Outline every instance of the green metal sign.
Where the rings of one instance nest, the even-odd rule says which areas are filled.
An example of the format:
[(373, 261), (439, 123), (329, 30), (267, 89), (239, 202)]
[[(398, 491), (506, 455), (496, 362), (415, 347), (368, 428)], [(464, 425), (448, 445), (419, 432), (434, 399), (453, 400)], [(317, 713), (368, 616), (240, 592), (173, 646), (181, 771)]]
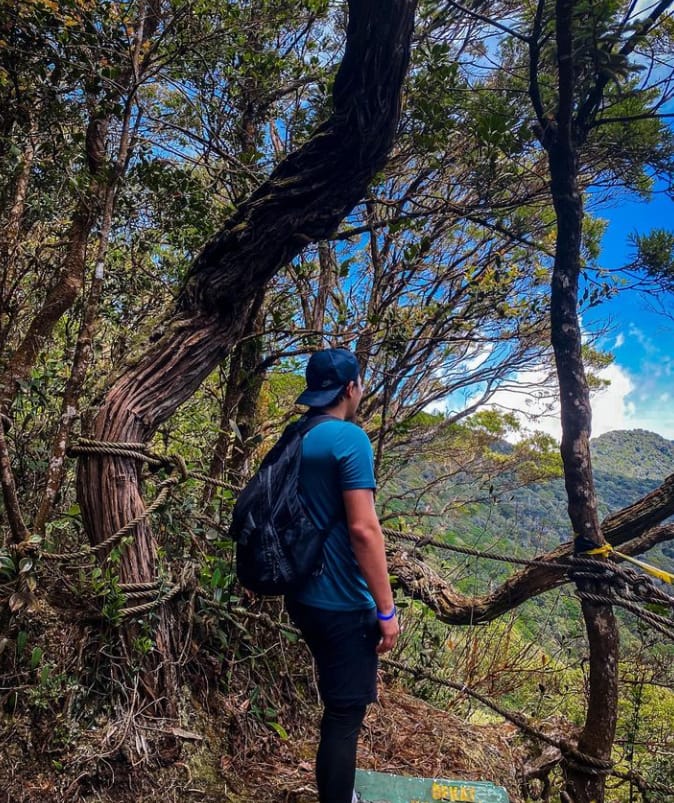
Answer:
[(433, 803), (437, 801), (460, 801), (466, 803), (510, 803), (505, 789), (488, 782), (476, 781), (463, 781), (406, 777), (362, 770), (356, 770), (356, 789), (366, 803)]

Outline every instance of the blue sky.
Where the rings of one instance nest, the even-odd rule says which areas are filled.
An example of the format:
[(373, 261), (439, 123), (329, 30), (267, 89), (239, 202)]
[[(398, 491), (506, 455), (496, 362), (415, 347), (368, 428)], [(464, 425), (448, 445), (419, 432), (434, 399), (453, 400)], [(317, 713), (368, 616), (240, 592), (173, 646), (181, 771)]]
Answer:
[[(605, 332), (598, 340), (597, 347), (614, 355), (614, 362), (598, 374), (609, 386), (592, 394), (593, 425), (592, 437), (614, 430), (646, 429), (674, 441), (674, 298), (646, 298), (635, 291), (626, 289), (613, 298), (583, 313), (581, 324), (587, 334)], [(674, 201), (661, 191), (654, 193), (649, 202), (625, 195), (618, 197), (613, 205), (592, 212), (607, 222), (599, 263), (603, 267), (614, 270), (625, 266), (633, 256), (628, 235), (647, 233), (655, 228), (674, 229)], [(561, 435), (558, 406), (547, 393), (517, 392), (511, 389), (497, 392), (491, 401), (494, 406), (517, 413), (524, 430), (542, 430), (559, 439)], [(520, 382), (534, 384), (542, 379), (543, 371), (532, 371), (526, 375), (519, 375)], [(447, 408), (462, 407), (468, 399), (446, 399)], [(656, 312), (657, 303), (669, 307), (671, 318)]]
[[(595, 318), (612, 320), (611, 333), (599, 343), (615, 355), (615, 363), (606, 373), (613, 383), (610, 388), (595, 397), (593, 407), (594, 435), (613, 429), (641, 428), (656, 432), (670, 439), (674, 439), (674, 309), (670, 298), (669, 317), (658, 313), (657, 308), (662, 304), (667, 306), (667, 299), (645, 297), (628, 289), (610, 301), (603, 304), (585, 316), (584, 323), (592, 328)], [(601, 212), (601, 216), (609, 221), (602, 243), (601, 265), (618, 269), (630, 259), (629, 235), (635, 233), (644, 234), (655, 228), (674, 229), (674, 201), (661, 190), (654, 193), (650, 203), (626, 197)]]

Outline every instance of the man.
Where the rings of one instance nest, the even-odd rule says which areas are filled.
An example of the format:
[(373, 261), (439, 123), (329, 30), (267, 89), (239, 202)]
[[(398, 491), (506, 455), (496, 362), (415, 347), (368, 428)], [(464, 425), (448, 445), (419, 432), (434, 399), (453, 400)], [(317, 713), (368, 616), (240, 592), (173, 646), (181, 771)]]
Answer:
[(323, 570), (286, 599), (287, 610), (308, 644), (317, 665), (319, 689), (324, 707), (316, 765), (316, 772), (320, 803), (351, 803), (357, 799), (354, 790), (357, 740), (368, 704), (376, 700), (377, 655), (392, 649), (400, 632), (386, 562), (384, 539), (374, 505), (375, 479), (371, 444), (363, 430), (352, 422), (364, 392), (356, 357), (347, 349), (329, 349), (312, 354), (306, 369), (307, 388), (296, 401), (310, 408), (308, 415), (327, 414), (333, 417), (313, 427), (304, 437), (300, 473), (300, 491), (305, 508), (318, 527), (330, 529), (324, 547)]

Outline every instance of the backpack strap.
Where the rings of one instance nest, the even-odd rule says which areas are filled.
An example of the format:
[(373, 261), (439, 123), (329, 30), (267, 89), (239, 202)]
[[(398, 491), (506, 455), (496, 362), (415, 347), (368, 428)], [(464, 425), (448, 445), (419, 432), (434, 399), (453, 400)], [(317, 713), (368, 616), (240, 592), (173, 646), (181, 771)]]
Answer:
[(315, 414), (313, 415), (305, 415), (296, 422), (296, 431), (299, 433), (300, 437), (304, 437), (309, 431), (319, 424), (329, 420), (343, 420), (328, 414)]

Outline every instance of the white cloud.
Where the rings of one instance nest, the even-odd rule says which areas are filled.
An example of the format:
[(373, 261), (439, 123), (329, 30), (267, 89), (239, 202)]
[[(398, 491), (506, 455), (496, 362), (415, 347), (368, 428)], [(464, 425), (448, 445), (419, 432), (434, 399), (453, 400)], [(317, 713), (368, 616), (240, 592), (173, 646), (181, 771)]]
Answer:
[(631, 323), (629, 327), (629, 337), (640, 345), (646, 355), (651, 355), (658, 354), (660, 350), (659, 346), (640, 328), (633, 323)]
[[(523, 430), (540, 430), (559, 438), (559, 411), (556, 388), (543, 387), (548, 373), (542, 369), (521, 372), (511, 379), (507, 388), (496, 391), (487, 406), (502, 411), (515, 413), (521, 423)], [(470, 406), (480, 395), (476, 394), (466, 401), (466, 406)]]
[(599, 377), (610, 382), (609, 386), (598, 391), (591, 395), (592, 417), (592, 435), (597, 436), (606, 432), (619, 429), (632, 429), (638, 427), (634, 420), (638, 418), (637, 409), (632, 401), (627, 398), (635, 389), (635, 385), (629, 374), (617, 364), (613, 364), (599, 372)]
[(615, 344), (614, 342), (613, 349), (618, 350), (625, 342), (625, 337), (623, 333), (619, 333), (616, 337)]
[[(609, 385), (591, 394), (592, 418), (592, 438), (613, 430), (643, 429), (656, 432), (669, 439), (674, 439), (674, 407), (665, 403), (670, 399), (670, 394), (666, 393), (656, 395), (640, 394), (636, 403), (634, 397), (637, 386), (631, 374), (617, 364), (612, 364), (598, 372), (599, 378), (609, 381)], [(495, 393), (489, 405), (498, 409), (515, 412), (521, 423), (523, 433), (537, 430), (545, 432), (559, 441), (561, 437), (560, 411), (558, 399), (544, 392), (525, 392), (509, 389)], [(534, 371), (517, 377), (523, 383), (543, 378), (542, 371), (538, 377)]]
[(493, 351), (493, 345), (489, 344), (477, 346), (468, 353), (463, 363), (463, 369), (467, 374), (475, 371), (487, 362)]

